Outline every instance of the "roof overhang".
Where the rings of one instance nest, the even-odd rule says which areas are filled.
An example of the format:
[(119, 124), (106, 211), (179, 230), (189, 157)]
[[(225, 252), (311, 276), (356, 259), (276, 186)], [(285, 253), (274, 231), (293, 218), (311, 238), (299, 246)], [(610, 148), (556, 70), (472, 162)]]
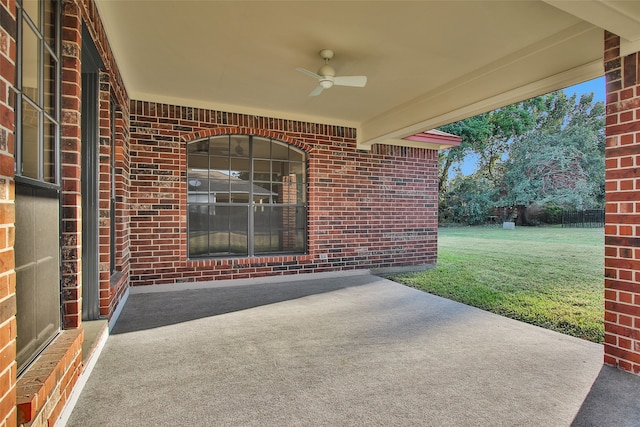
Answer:
[(439, 150), (455, 147), (460, 145), (462, 141), (461, 137), (454, 135), (435, 129), (418, 133), (404, 138), (396, 144), (392, 145), (398, 145), (415, 147), (420, 148), (427, 148)]
[[(96, 0), (110, 43), (131, 99), (212, 109), (254, 115), (352, 127), (357, 129), (359, 149), (369, 149), (374, 143), (413, 144), (411, 136), (442, 125), (603, 75), (602, 59), (605, 29), (622, 36), (624, 50), (640, 50), (640, 2), (605, 0), (565, 1), (560, 0), (466, 1), (226, 1)], [(325, 47), (336, 51), (331, 63), (339, 75), (367, 75), (368, 81), (366, 88), (333, 87), (316, 97), (307, 96), (317, 82), (295, 69), (299, 67), (314, 71), (323, 63), (317, 52)]]

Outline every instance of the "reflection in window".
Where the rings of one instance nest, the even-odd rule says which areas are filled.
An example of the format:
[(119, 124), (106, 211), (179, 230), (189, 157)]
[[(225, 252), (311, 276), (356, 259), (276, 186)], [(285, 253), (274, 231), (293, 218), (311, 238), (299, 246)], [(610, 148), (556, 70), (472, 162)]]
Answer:
[(187, 149), (187, 164), (188, 240), (190, 257), (235, 256), (282, 253), (303, 253), (306, 249), (306, 157), (304, 152), (283, 142), (267, 138), (244, 135), (223, 135), (189, 143)]
[(36, 108), (27, 100), (23, 98), (22, 107), (21, 133), (22, 161), (22, 175), (31, 178), (38, 179), (40, 159), (39, 152), (39, 123), (40, 115)]
[(58, 164), (59, 128), (60, 50), (58, 34), (60, 3), (53, 0), (20, 0), (18, 4), (18, 29), (15, 98), (16, 112), (16, 176), (23, 177), (49, 184), (58, 184)]
[(40, 40), (32, 28), (28, 24), (24, 19), (22, 29), (23, 34), (22, 39), (22, 60), (21, 64), (22, 70), (22, 79), (21, 81), (23, 93), (29, 97), (33, 101), (37, 103), (39, 100), (39, 80), (40, 56)]

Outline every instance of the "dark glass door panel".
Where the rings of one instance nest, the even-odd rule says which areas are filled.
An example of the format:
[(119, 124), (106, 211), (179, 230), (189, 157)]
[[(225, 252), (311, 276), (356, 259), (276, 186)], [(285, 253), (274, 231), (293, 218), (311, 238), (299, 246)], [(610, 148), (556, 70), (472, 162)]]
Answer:
[(16, 182), (16, 235), (20, 235), (15, 244), (16, 270), (16, 290), (17, 306), (21, 308), (17, 313), (17, 360), (19, 370), (23, 369), (59, 331), (61, 314), (60, 293), (59, 208), (58, 192), (54, 190), (34, 187)]

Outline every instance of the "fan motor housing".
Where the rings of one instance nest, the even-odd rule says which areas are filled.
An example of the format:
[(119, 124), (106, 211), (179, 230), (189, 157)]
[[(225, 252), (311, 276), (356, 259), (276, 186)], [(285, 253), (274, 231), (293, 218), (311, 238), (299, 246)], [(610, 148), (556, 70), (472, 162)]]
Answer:
[(336, 74), (334, 68), (328, 64), (326, 64), (321, 67), (318, 70), (317, 74), (320, 76), (325, 77), (325, 78), (329, 76), (334, 78)]

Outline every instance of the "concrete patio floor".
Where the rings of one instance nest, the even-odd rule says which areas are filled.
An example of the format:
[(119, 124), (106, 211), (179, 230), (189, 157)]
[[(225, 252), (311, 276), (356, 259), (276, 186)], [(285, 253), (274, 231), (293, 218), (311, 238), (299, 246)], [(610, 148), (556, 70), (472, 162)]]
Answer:
[(68, 409), (58, 425), (77, 426), (455, 426), (543, 426), (593, 425), (640, 426), (640, 378), (602, 365), (602, 346), (499, 316), (438, 297), (371, 275), (362, 273), (346, 275), (314, 275), (289, 278), (134, 288), (72, 412)]

